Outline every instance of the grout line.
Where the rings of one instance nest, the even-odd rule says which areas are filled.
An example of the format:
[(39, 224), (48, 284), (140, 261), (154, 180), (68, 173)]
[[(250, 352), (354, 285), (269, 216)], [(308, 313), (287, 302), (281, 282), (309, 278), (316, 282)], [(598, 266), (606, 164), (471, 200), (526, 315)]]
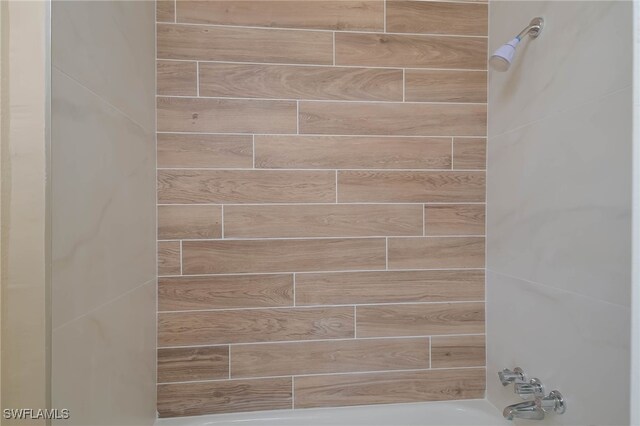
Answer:
[[(303, 240), (351, 240), (356, 240), (387, 239), (391, 238), (396, 239), (414, 239), (418, 238), (423, 239), (450, 238), (485, 238), (485, 235), (480, 235), (467, 234), (463, 235), (430, 235), (426, 236), (422, 235), (392, 236), (385, 235), (371, 236), (314, 236), (292, 237), (239, 237), (225, 238), (225, 241), (278, 241), (282, 240), (286, 241)], [(203, 238), (197, 239), (189, 238), (185, 238), (179, 241), (186, 241), (205, 242), (209, 241), (216, 242), (220, 242), (223, 238)], [(296, 272), (307, 272), (305, 271), (290, 271), (287, 273)], [(176, 240), (159, 240), (157, 241), (174, 241)], [(459, 268), (463, 270), (468, 268)], [(209, 275), (213, 274), (205, 274)]]
[[(273, 27), (242, 25), (210, 24), (211, 23), (190, 23), (186, 22), (174, 23), (157, 22), (158, 25), (171, 26), (177, 24), (182, 26), (219, 28), (232, 30), (237, 29), (248, 29), (261, 30), (265, 32), (274, 32), (272, 31), (282, 32), (286, 31), (291, 32), (331, 33), (340, 33), (360, 35), (386, 35), (409, 36), (415, 36), (427, 38), (434, 37), (465, 38), (480, 39), (487, 40), (489, 36), (481, 35), (455, 34), (429, 33), (401, 32), (386, 32), (386, 21), (384, 27), (384, 31), (360, 30), (337, 30), (335, 29), (307, 28)], [(165, 58), (156, 58), (160, 60)]]
[(296, 307), (296, 274), (294, 271), (293, 276), (293, 306)]
[(403, 67), (402, 72), (402, 87), (403, 91), (402, 96), (402, 101), (405, 102), (406, 102), (406, 71)]
[(422, 212), (423, 236), (426, 236), (426, 204), (422, 204)]
[[(348, 338), (335, 338), (319, 339), (297, 340), (285, 340), (273, 341), (251, 342), (226, 343), (222, 344), (216, 343), (211, 344), (179, 345), (158, 347), (161, 349), (194, 348), (203, 348), (224, 346), (228, 346), (267, 345), (275, 344), (280, 345), (295, 344), (315, 342), (356, 341), (352, 336)], [(486, 333), (460, 333), (458, 334), (440, 334), (434, 335), (430, 334), (420, 335), (393, 336), (360, 337), (356, 340), (383, 340), (398, 339), (396, 340), (422, 339), (432, 337), (461, 337), (482, 336), (486, 336)]]
[(450, 165), (451, 170), (454, 170), (454, 137), (451, 137), (451, 167)]
[(337, 32), (333, 31), (333, 38), (332, 36), (333, 42), (333, 66), (337, 65), (336, 64), (336, 33)]
[[(333, 171), (337, 169), (312, 168), (267, 168), (263, 167), (255, 169), (250, 167), (238, 168), (192, 167), (160, 167), (156, 170), (175, 170), (180, 171), (184, 170), (191, 171), (203, 170), (224, 171), (304, 171), (310, 172), (327, 171)], [(451, 172), (452, 168), (445, 168), (435, 169), (431, 168), (417, 169), (389, 169), (363, 168), (359, 169), (343, 168), (342, 171), (355, 171), (360, 172), (364, 171), (369, 172), (422, 172)], [(474, 172), (483, 173), (487, 170), (479, 169), (456, 169), (455, 172)]]
[[(322, 308), (343, 308), (356, 305), (352, 303), (338, 304), (296, 305), (280, 306), (246, 307), (232, 308), (222, 308), (182, 310), (158, 311), (158, 313), (168, 314), (185, 313), (209, 313), (235, 311), (241, 311), (280, 310), (290, 310), (294, 309), (303, 310), (308, 309), (310, 310)], [(449, 300), (451, 301), (409, 302), (390, 302), (368, 303), (356, 303), (357, 306), (370, 307), (394, 306), (413, 305), (419, 305), (423, 306), (436, 305), (478, 304), (479, 303), (487, 303), (483, 300)]]
[(252, 137), (252, 155), (253, 159), (252, 168), (255, 169), (256, 158), (255, 139), (255, 134), (253, 134)]
[[(423, 139), (428, 138), (451, 138), (453, 135), (402, 135), (380, 134), (335, 134), (303, 133), (302, 136), (309, 137), (339, 137), (362, 138), (369, 138), (373, 137), (380, 138), (419, 138)], [(192, 135), (207, 135), (230, 136), (248, 136), (254, 134), (254, 133), (224, 132), (206, 132), (168, 131), (156, 131), (157, 134), (162, 134), (177, 135), (181, 134)], [(291, 137), (297, 135), (294, 133), (255, 133), (257, 135), (262, 136), (287, 136)], [(486, 139), (487, 135), (455, 135), (455, 138), (476, 139), (481, 138)]]
[[(394, 66), (396, 67), (386, 66), (354, 65), (339, 65), (335, 66), (331, 64), (316, 64), (294, 63), (266, 62), (238, 61), (210, 60), (199, 60), (199, 62), (208, 63), (233, 64), (244, 65), (266, 65), (283, 66), (322, 67), (341, 68), (390, 69), (399, 70), (403, 68), (410, 70), (441, 71), (453, 71), (476, 72), (488, 73), (488, 69), (475, 69), (453, 68), (410, 67)], [(155, 58), (160, 61), (187, 62), (194, 62), (196, 59)]]
[[(484, 268), (485, 272), (483, 281), (484, 289), (484, 299), (487, 300), (488, 291), (487, 290), (487, 283), (488, 249), (488, 238), (485, 238), (484, 251), (485, 257)], [(485, 140), (485, 170), (488, 170), (489, 142), (488, 136)], [(485, 362), (485, 366), (488, 366), (489, 352), (489, 347), (486, 335), (485, 336), (485, 345), (484, 350)], [(484, 315), (485, 333), (488, 333), (488, 303), (485, 303)], [(484, 225), (484, 231), (485, 235), (488, 235), (488, 224), (487, 209), (485, 204), (484, 211), (485, 216)], [(485, 118), (485, 130), (488, 134), (489, 120), (489, 108), (487, 106)], [(491, 5), (487, 4), (487, 27), (490, 28)], [(489, 77), (487, 72), (486, 95), (487, 102), (489, 98)], [(488, 186), (485, 181), (484, 199), (487, 199), (488, 192), (487, 190)], [(485, 375), (485, 379), (488, 384), (489, 381), (488, 372)], [(488, 393), (485, 388), (485, 398), (488, 398)], [(489, 36), (489, 30), (487, 35)], [(486, 41), (489, 43), (489, 39)]]
[(221, 239), (225, 239), (224, 224), (224, 204), (222, 204), (221, 207)]
[(387, 31), (387, 1), (385, 0), (383, 2), (383, 32), (386, 33)]
[[(80, 319), (88, 317), (90, 315), (92, 315), (102, 309), (106, 306), (110, 304), (114, 303), (120, 300), (134, 292), (139, 290), (142, 287), (150, 284), (154, 284), (155, 289), (157, 280), (158, 279), (154, 278), (134, 287), (121, 294), (118, 295), (96, 306), (91, 308), (87, 311), (77, 316), (72, 318), (61, 324), (53, 327), (52, 331), (59, 330)], [(157, 300), (156, 302), (156, 308), (157, 310)], [(158, 312), (156, 311), (156, 319)]]
[[(308, 99), (286, 98), (277, 98), (273, 97), (269, 98), (245, 96), (246, 97), (232, 96), (196, 96), (200, 99), (229, 100), (258, 101), (278, 101), (299, 102), (301, 101), (309, 103), (343, 103), (347, 104), (351, 103), (374, 104), (378, 105), (383, 104), (434, 105), (448, 105), (471, 106), (486, 106), (487, 102), (459, 102), (415, 101), (381, 100), (325, 99)], [(194, 96), (184, 95), (156, 95), (156, 98), (179, 99), (194, 99)], [(396, 135), (390, 135), (395, 137)]]
[[(319, 205), (332, 205), (335, 203), (286, 203), (243, 203), (239, 204), (235, 203), (158, 203), (157, 206), (219, 206), (223, 205), (230, 206), (277, 206), (300, 205), (308, 206)], [(390, 204), (397, 205), (406, 205), (410, 206), (415, 205), (424, 205), (428, 206), (435, 205), (485, 205), (485, 202), (474, 202), (469, 202), (342, 202), (341, 205), (386, 205)]]
[(354, 321), (353, 319), (354, 334), (354, 338), (357, 338), (357, 306), (355, 305), (353, 305)]
[(385, 270), (389, 270), (388, 263), (389, 255), (388, 242), (389, 238), (387, 237), (385, 237)]
[(485, 366), (466, 366), (464, 367), (446, 367), (428, 368), (406, 369), (369, 370), (361, 371), (340, 372), (318, 373), (313, 373), (289, 375), (238, 377), (230, 379), (223, 379), (201, 380), (187, 381), (165, 382), (157, 383), (157, 385), (186, 384), (193, 383), (225, 382), (230, 381), (249, 380), (271, 379), (284, 378), (307, 377), (342, 375), (359, 375), (385, 373), (394, 374), (394, 373), (413, 372), (424, 372), (428, 371), (453, 370), (485, 369)]
[[(484, 271), (485, 267), (475, 267), (473, 268), (431, 268), (419, 269), (413, 268), (393, 269), (388, 271), (384, 269), (345, 270), (319, 271), (296, 271), (297, 274), (325, 274), (348, 273), (377, 272), (417, 272), (440, 271), (448, 271), (452, 272), (457, 271)], [(210, 274), (196, 274), (174, 275), (163, 275), (159, 278), (191, 277), (211, 277), (234, 276), (269, 275), (288, 275), (294, 273), (291, 271), (281, 271), (279, 272), (252, 272), (232, 273)]]

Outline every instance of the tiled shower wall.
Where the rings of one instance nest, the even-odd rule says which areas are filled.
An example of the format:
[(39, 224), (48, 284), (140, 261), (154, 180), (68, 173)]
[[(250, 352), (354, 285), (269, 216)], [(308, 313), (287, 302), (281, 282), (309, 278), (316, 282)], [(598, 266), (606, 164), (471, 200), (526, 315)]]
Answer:
[(485, 382), (484, 267), (487, 4), (477, 2), (381, 1), (179, 1), (158, 1), (157, 17), (159, 265), (158, 408), (161, 417), (242, 411), (424, 401), (484, 397)]

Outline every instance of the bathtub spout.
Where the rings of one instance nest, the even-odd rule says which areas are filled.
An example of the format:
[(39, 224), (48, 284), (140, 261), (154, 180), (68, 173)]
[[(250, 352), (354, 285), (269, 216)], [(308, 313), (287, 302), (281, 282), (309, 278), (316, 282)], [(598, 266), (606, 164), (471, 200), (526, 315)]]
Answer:
[(533, 400), (511, 405), (505, 408), (503, 412), (504, 418), (508, 420), (513, 420), (517, 418), (535, 420), (541, 420), (545, 417), (545, 412), (540, 405), (539, 400)]

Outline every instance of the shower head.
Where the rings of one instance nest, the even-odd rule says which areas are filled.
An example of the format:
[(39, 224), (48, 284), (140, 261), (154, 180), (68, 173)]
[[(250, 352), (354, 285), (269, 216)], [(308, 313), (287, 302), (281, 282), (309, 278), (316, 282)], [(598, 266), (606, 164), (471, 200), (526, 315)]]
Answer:
[(508, 70), (514, 58), (517, 46), (525, 35), (529, 34), (532, 39), (538, 37), (542, 30), (544, 23), (543, 18), (537, 17), (532, 20), (528, 26), (524, 29), (514, 38), (497, 49), (489, 59), (489, 64), (495, 71), (504, 72)]

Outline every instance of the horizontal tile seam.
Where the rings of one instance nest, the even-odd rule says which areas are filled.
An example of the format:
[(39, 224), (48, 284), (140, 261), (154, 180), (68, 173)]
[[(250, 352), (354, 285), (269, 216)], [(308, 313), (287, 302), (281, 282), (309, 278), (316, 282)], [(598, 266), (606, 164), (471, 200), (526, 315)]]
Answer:
[(165, 131), (157, 131), (156, 134), (184, 134), (188, 135), (192, 134), (207, 135), (234, 136), (243, 136), (247, 135), (264, 136), (312, 136), (317, 137), (321, 136), (330, 137), (392, 137), (396, 138), (398, 137), (407, 138), (411, 137), (416, 138), (469, 138), (487, 138), (487, 135), (422, 135), (400, 134), (343, 134), (321, 133), (275, 133), (271, 134), (265, 133), (254, 133), (250, 132), (244, 133), (231, 132), (227, 133), (213, 132), (205, 132)]
[(596, 297), (581, 293), (565, 289), (548, 284), (540, 282), (531, 281), (524, 278), (519, 277), (508, 274), (492, 269), (487, 266), (486, 271), (491, 273), (519, 281), (523, 282), (531, 286), (540, 286), (557, 292), (570, 294), (593, 301), (615, 306), (623, 308), (630, 311), (631, 307), (628, 305), (621, 304), (614, 302), (602, 299)]
[(221, 238), (209, 238), (195, 239), (187, 238), (165, 239), (158, 239), (159, 242), (174, 242), (179, 241), (198, 242), (202, 242), (247, 241), (256, 241), (273, 240), (278, 241), (282, 240), (286, 241), (311, 240), (358, 240), (381, 239), (385, 238), (394, 239), (414, 239), (418, 238), (422, 239), (453, 238), (486, 238), (485, 235), (423, 235), (390, 235), (368, 236), (337, 236), (295, 237), (243, 237)]
[(247, 101), (262, 101), (269, 102), (274, 101), (291, 102), (298, 101), (302, 103), (339, 103), (386, 104), (409, 105), (462, 105), (487, 106), (488, 102), (462, 102), (440, 101), (411, 101), (371, 100), (339, 99), (320, 99), (298, 98), (277, 98), (225, 96), (204, 96), (200, 95), (196, 96), (184, 95), (156, 95), (156, 98), (192, 99), (236, 100)]
[(330, 34), (334, 33), (351, 34), (377, 35), (386, 36), (384, 35), (419, 37), (443, 37), (468, 38), (484, 40), (488, 40), (488, 35), (451, 34), (447, 33), (428, 33), (396, 32), (392, 32), (381, 30), (348, 30), (338, 29), (316, 28), (285, 27), (269, 26), (258, 26), (244, 25), (222, 24), (184, 22), (183, 22), (159, 22), (155, 23), (170, 26), (184, 26), (207, 27), (230, 29), (245, 29), (271, 31), (289, 31), (319, 33), (326, 33)]
[(463, 337), (486, 337), (486, 333), (463, 333), (459, 334), (426, 335), (408, 336), (394, 336), (372, 337), (318, 339), (285, 341), (271, 341), (253, 342), (213, 344), (194, 345), (184, 346), (173, 346), (157, 347), (155, 350), (160, 351), (178, 349), (203, 349), (228, 348), (229, 354), (231, 353), (231, 347), (238, 346), (267, 345), (279, 346), (294, 345), (310, 343), (354, 342), (359, 341), (405, 340), (411, 341), (429, 339), (443, 339)]
[(297, 133), (261, 133), (249, 132), (245, 133), (231, 132), (210, 132), (196, 131), (192, 132), (182, 131), (162, 131), (156, 130), (157, 135), (171, 134), (182, 135), (206, 135), (229, 136), (259, 136), (275, 137), (279, 136), (290, 137), (338, 137), (361, 138), (373, 137), (380, 138), (446, 138), (467, 139), (487, 139), (487, 135), (411, 135), (389, 134), (343, 134)]
[(361, 375), (387, 373), (393, 374), (394, 373), (416, 372), (431, 371), (460, 370), (479, 369), (485, 369), (485, 366), (466, 366), (462, 367), (431, 367), (411, 369), (371, 370), (322, 373), (295, 374), (289, 375), (261, 376), (247, 376), (205, 380), (184, 381), (172, 382), (158, 382), (157, 385), (189, 384), (198, 383), (209, 383), (254, 380), (260, 380), (309, 377), (330, 376), (338, 376)]
[(612, 97), (629, 90), (632, 90), (633, 85), (628, 85), (628, 86), (599, 95), (590, 98), (579, 102), (577, 104), (571, 105), (556, 111), (548, 113), (538, 118), (521, 124), (493, 135), (487, 135), (487, 138), (495, 139), (509, 134), (521, 131), (527, 128), (564, 115), (588, 106), (602, 101), (607, 98)]
[(107, 105), (132, 124), (142, 130), (144, 134), (157, 132), (157, 122), (154, 115), (154, 119), (150, 129), (148, 128), (137, 121), (129, 114), (124, 111), (83, 83), (60, 68), (52, 64), (52, 71), (55, 70), (59, 72), (72, 81), (77, 85), (81, 87), (103, 103)]
[[(453, 169), (449, 168), (445, 169), (432, 168), (416, 169), (408, 169), (396, 168), (392, 169), (370, 168), (310, 168), (268, 168), (264, 167), (250, 168), (238, 168), (202, 167), (157, 167), (156, 170), (177, 170), (196, 171), (200, 170), (207, 171), (285, 171), (312, 172), (369, 172), (378, 172), (382, 173), (389, 172), (409, 172), (413, 173), (418, 172), (448, 172), (448, 174), (456, 173), (479, 172), (486, 172), (486, 169)], [(411, 204), (406, 202), (402, 204)]]
[(224, 64), (251, 65), (296, 66), (309, 67), (349, 68), (385, 70), (400, 70), (404, 69), (408, 71), (451, 71), (474, 72), (479, 72), (488, 73), (487, 69), (448, 68), (413, 67), (406, 67), (400, 66), (394, 67), (390, 66), (350, 65), (316, 64), (285, 63), (281, 62), (266, 62), (244, 61), (230, 61), (218, 60), (196, 59), (156, 58), (156, 61), (189, 62), (209, 63)]
[(200, 348), (205, 348), (223, 346), (230, 346), (263, 345), (278, 344), (323, 342), (328, 343), (335, 341), (377, 340), (385, 339), (409, 339), (430, 338), (459, 337), (486, 336), (486, 333), (461, 333), (457, 334), (442, 334), (395, 336), (356, 337), (342, 338), (317, 339), (299, 340), (279, 340), (273, 341), (251, 342), (217, 343), (193, 345), (156, 346), (158, 350), (163, 349), (177, 349)]
[(88, 311), (65, 322), (52, 328), (52, 332), (59, 330), (68, 325), (85, 317), (94, 313), (108, 305), (112, 304), (126, 297), (132, 293), (140, 289), (145, 286), (153, 283), (157, 285), (157, 277), (155, 277), (140, 284), (104, 302), (99, 304), (92, 308)]
[[(158, 203), (157, 207), (166, 206), (224, 206), (228, 207), (247, 206), (253, 207), (262, 206), (334, 206), (337, 204), (328, 202), (320, 203), (286, 203), (281, 203)], [(351, 206), (351, 205), (374, 206), (381, 205), (386, 206), (390, 205), (415, 206), (419, 206), (423, 205), (428, 206), (444, 206), (453, 205), (457, 206), (472, 205), (476, 205), (481, 206), (486, 205), (486, 202), (461, 202), (455, 201), (457, 202), (340, 202), (339, 205)]]
[(294, 271), (272, 272), (249, 272), (231, 273), (209, 274), (199, 274), (169, 275), (160, 276), (157, 278), (197, 277), (213, 277), (230, 276), (267, 275), (291, 275), (295, 273), (296, 275), (311, 274), (326, 274), (349, 273), (378, 272), (414, 272), (437, 271), (485, 271), (485, 267), (472, 267), (470, 268), (427, 268), (421, 269), (417, 268), (407, 268), (390, 270), (382, 269), (343, 270), (325, 271)]
[(186, 313), (206, 313), (227, 312), (272, 310), (289, 310), (318, 309), (331, 308), (360, 307), (387, 307), (411, 305), (443, 305), (473, 303), (486, 303), (486, 301), (478, 299), (468, 300), (463, 300), (453, 299), (454, 300), (424, 302), (422, 301), (408, 302), (396, 302), (352, 303), (336, 304), (290, 305), (252, 307), (228, 308), (195, 309), (191, 310), (158, 310), (157, 314)]

